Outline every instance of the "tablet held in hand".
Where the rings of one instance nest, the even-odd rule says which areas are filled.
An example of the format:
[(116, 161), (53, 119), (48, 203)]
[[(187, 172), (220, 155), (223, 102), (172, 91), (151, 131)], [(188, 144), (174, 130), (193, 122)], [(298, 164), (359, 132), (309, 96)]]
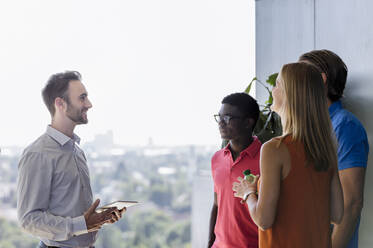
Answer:
[(126, 208), (139, 204), (139, 202), (137, 201), (125, 201), (119, 200), (105, 205), (96, 209), (96, 213), (97, 211), (98, 213), (110, 208), (115, 207), (119, 210), (124, 210), (122, 209)]

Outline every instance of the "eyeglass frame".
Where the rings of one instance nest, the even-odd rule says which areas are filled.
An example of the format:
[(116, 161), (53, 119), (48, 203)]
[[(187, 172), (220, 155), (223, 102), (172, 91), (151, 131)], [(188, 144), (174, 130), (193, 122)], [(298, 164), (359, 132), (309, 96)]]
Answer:
[(217, 123), (220, 123), (222, 120), (227, 126), (230, 122), (230, 120), (235, 119), (241, 119), (248, 118), (248, 116), (244, 116), (238, 117), (240, 116), (225, 115), (221, 116), (220, 114), (216, 114), (215, 113), (214, 118)]

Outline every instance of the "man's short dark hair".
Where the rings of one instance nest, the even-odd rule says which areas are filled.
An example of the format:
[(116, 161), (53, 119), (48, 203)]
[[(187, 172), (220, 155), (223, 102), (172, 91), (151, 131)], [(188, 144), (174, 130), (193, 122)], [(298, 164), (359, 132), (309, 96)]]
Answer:
[(65, 101), (69, 102), (69, 99), (67, 94), (69, 83), (70, 81), (77, 80), (81, 81), (81, 75), (79, 72), (75, 71), (64, 71), (66, 72), (57, 73), (52, 75), (48, 80), (45, 86), (42, 91), (42, 94), (43, 100), (49, 111), (52, 117), (55, 113), (55, 108), (54, 103), (56, 98), (59, 97), (63, 98)]
[(222, 104), (228, 104), (232, 105), (236, 107), (246, 116), (253, 119), (254, 123), (253, 128), (254, 128), (258, 119), (259, 115), (259, 106), (256, 100), (248, 94), (246, 93), (234, 93), (227, 96), (222, 100)]
[(304, 54), (300, 56), (299, 61), (306, 61), (311, 63), (317, 67), (320, 71), (326, 74), (327, 80), (326, 80), (328, 92), (328, 98), (333, 102), (337, 101), (343, 96), (343, 92), (345, 88), (348, 70), (347, 67), (341, 58), (336, 54), (331, 51), (325, 49), (323, 50), (314, 50)]

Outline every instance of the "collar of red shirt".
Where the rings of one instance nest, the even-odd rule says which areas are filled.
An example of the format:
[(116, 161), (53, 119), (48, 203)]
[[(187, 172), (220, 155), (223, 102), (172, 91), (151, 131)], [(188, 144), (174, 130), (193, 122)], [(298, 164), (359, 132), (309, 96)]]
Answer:
[[(240, 153), (240, 156), (243, 157), (247, 155), (252, 158), (254, 158), (259, 151), (261, 146), (261, 142), (259, 140), (256, 136), (253, 136), (253, 142), (245, 149)], [(224, 151), (224, 156), (231, 153), (229, 148), (230, 146), (229, 142), (226, 147), (225, 147), (223, 151)]]

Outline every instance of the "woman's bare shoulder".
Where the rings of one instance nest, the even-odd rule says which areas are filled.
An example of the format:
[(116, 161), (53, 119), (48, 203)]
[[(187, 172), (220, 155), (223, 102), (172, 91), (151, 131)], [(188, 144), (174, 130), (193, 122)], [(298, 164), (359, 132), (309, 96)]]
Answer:
[(262, 145), (261, 151), (263, 155), (268, 156), (273, 159), (275, 160), (279, 160), (283, 161), (289, 155), (287, 147), (285, 143), (283, 142), (284, 136), (280, 136), (280, 137), (273, 138)]
[(283, 141), (286, 137), (287, 136), (277, 136), (279, 137), (275, 137), (264, 143), (262, 146), (263, 147), (266, 149), (271, 149), (269, 150), (275, 151), (280, 149), (286, 147), (286, 146)]

